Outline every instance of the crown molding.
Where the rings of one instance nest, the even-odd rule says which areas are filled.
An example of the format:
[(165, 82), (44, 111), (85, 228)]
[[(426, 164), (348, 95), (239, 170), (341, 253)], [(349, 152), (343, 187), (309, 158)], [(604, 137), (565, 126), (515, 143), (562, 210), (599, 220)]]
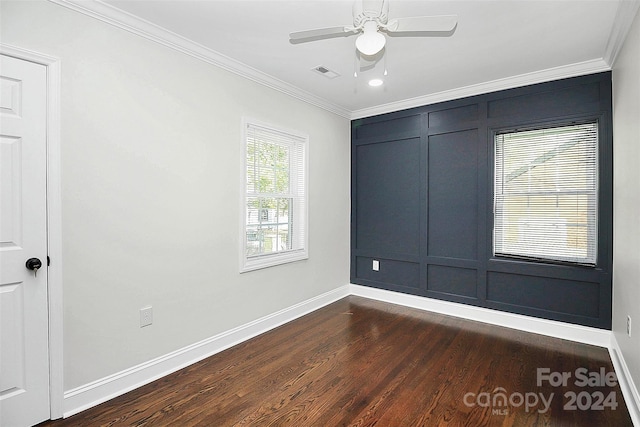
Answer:
[(267, 87), (281, 92), (292, 97), (346, 118), (350, 118), (352, 112), (321, 98), (249, 66), (241, 62), (217, 52), (157, 25), (107, 4), (99, 0), (48, 0), (51, 2), (91, 17), (183, 53), (243, 77)]
[(636, 15), (640, 9), (640, 0), (621, 0), (619, 3), (613, 27), (606, 46), (604, 60), (612, 67), (620, 50), (621, 50)]
[(640, 8), (640, 0), (620, 0), (616, 16), (603, 58), (552, 68), (463, 87), (367, 108), (352, 111), (310, 93), (188, 39), (161, 27), (98, 0), (48, 0), (51, 2), (99, 20), (228, 71), (307, 103), (318, 107), (342, 117), (352, 120), (481, 94), (549, 81), (611, 70), (614, 61), (624, 42), (636, 14)]
[(538, 71), (477, 84), (395, 102), (364, 109), (352, 111), (351, 120), (427, 105), (508, 89), (555, 80), (612, 70), (610, 66), (602, 58)]

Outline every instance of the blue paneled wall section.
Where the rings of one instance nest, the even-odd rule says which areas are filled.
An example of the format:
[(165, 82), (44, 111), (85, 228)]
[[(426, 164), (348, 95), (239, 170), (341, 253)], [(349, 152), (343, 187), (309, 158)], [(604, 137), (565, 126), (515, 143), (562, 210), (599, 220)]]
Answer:
[[(611, 72), (606, 72), (481, 95), (352, 121), (352, 152), (351, 283), (605, 329), (611, 329), (612, 277), (612, 117)], [(496, 132), (575, 122), (596, 119), (599, 124), (599, 160), (598, 261), (595, 267), (553, 264), (494, 257), (492, 249), (493, 210), (493, 139)], [(379, 270), (374, 272), (372, 260), (379, 260)]]

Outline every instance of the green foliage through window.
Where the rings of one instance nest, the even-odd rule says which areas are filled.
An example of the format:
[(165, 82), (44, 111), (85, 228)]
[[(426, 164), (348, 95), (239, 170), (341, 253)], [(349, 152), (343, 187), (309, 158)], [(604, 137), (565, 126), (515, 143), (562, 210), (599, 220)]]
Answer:
[(245, 220), (245, 257), (249, 259), (263, 256), (302, 250), (306, 252), (305, 243), (306, 230), (305, 209), (305, 145), (306, 139), (270, 128), (247, 123), (245, 170), (246, 175)]

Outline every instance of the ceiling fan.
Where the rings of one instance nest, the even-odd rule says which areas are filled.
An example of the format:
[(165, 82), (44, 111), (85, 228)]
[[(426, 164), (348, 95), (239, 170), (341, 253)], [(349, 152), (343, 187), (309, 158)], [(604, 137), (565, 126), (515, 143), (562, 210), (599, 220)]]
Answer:
[(347, 35), (360, 34), (355, 43), (357, 49), (361, 54), (369, 56), (375, 55), (383, 49), (386, 43), (386, 39), (382, 32), (392, 35), (429, 36), (449, 36), (455, 31), (457, 24), (457, 15), (422, 16), (388, 19), (389, 0), (356, 0), (353, 7), (353, 25), (315, 29), (289, 33), (290, 43), (300, 43)]

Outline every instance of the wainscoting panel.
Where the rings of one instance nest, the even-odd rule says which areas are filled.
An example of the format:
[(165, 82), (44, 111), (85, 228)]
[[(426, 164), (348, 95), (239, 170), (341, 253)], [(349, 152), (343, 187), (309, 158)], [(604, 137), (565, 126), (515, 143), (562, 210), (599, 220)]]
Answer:
[[(553, 320), (606, 329), (611, 329), (613, 205), (611, 72), (604, 72), (468, 97), (352, 121), (351, 283)], [(495, 136), (500, 133), (543, 128), (595, 121), (598, 125), (597, 265), (583, 265), (494, 255), (493, 240), (494, 218), (494, 182)], [(381, 260), (381, 269), (375, 272), (372, 268), (373, 260)], [(419, 268), (419, 284), (415, 279)]]

